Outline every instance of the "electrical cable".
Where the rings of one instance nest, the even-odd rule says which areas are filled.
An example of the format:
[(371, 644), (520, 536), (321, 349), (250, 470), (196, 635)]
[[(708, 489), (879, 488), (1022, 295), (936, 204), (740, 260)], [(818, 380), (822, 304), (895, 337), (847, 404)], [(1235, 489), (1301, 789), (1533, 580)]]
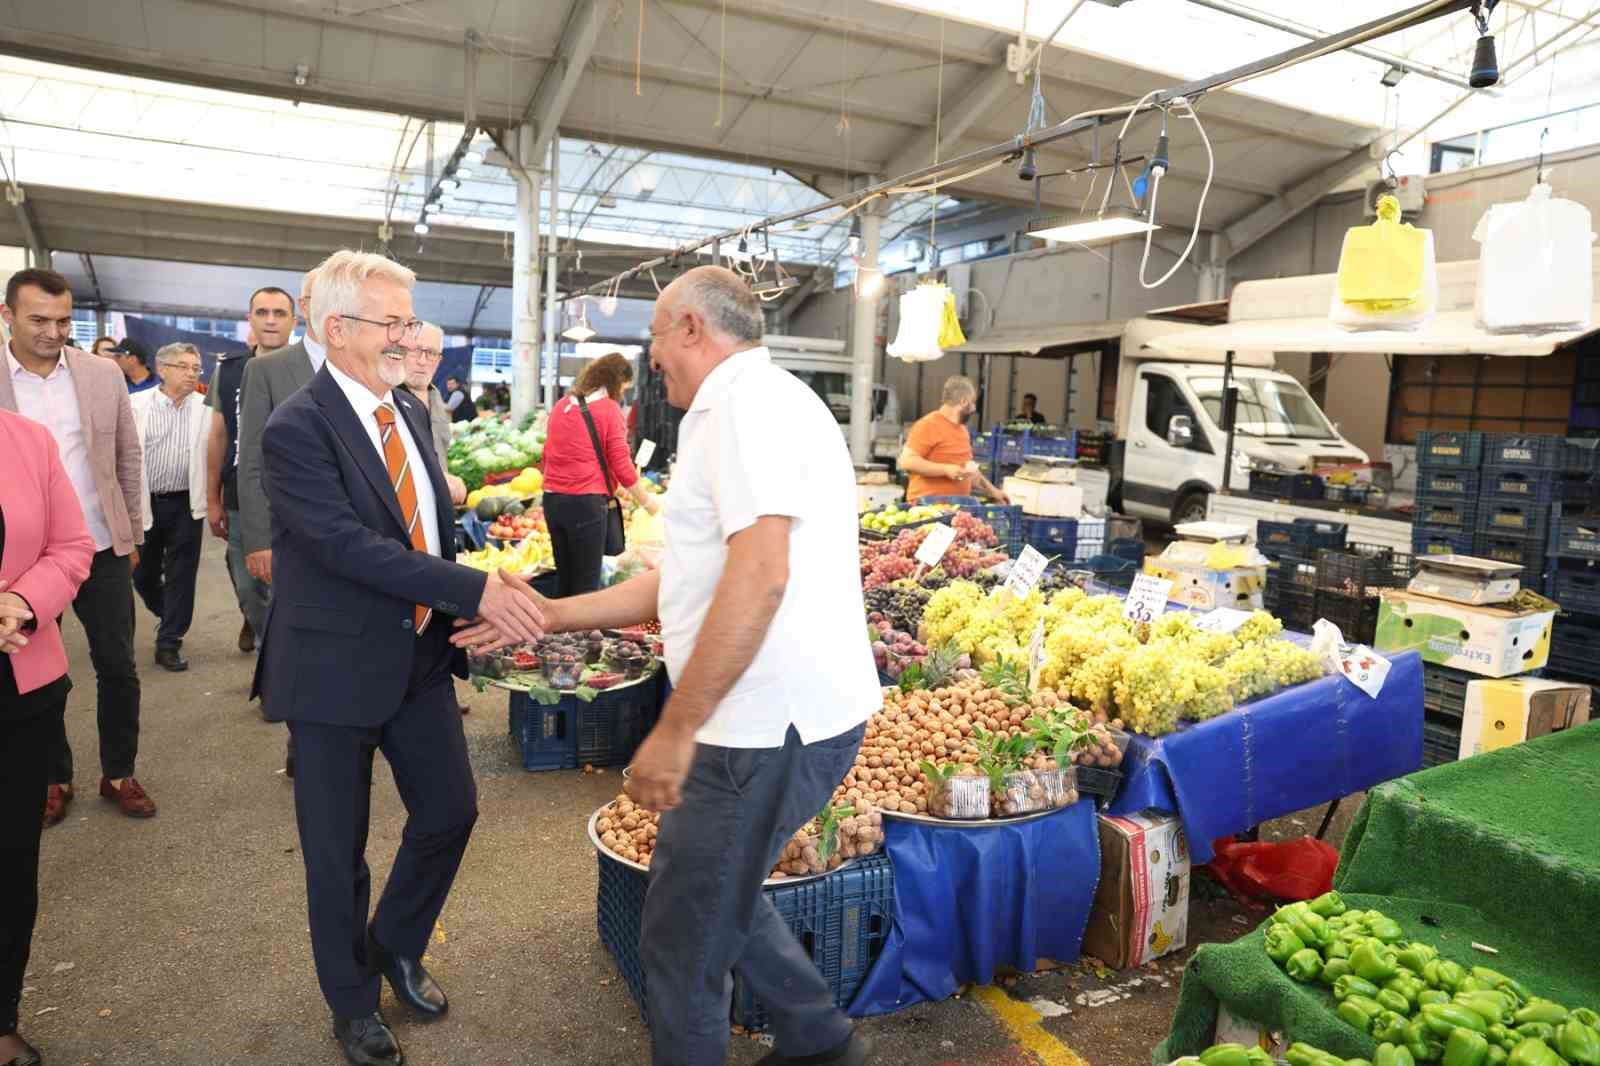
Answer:
[(1146, 282), (1145, 277), (1153, 236), (1160, 181), (1164, 171), (1159, 169), (1153, 171), (1149, 217), (1151, 228), (1146, 231), (1145, 244), (1140, 266), (1139, 282), (1146, 290), (1158, 287), (1168, 281), (1188, 259), (1195, 245), (1201, 225), (1205, 203), (1214, 177), (1214, 151), (1197, 113), (1187, 99), (1180, 98), (1172, 103), (1174, 107), (1182, 107), (1185, 111), (1179, 117), (1188, 117), (1195, 125), (1205, 146), (1208, 158), (1207, 175), (1196, 211), (1195, 221), (1188, 244), (1170, 270), (1154, 283)]

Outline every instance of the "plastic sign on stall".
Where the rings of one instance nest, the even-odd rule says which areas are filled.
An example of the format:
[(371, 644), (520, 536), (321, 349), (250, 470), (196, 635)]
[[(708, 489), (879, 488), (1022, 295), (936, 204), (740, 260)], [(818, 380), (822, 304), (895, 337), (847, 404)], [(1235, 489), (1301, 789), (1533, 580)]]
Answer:
[(938, 566), (943, 557), (955, 540), (956, 532), (952, 526), (941, 523), (934, 523), (928, 527), (928, 531), (915, 553), (914, 557), (917, 562), (930, 568)]
[(640, 442), (635, 459), (635, 467), (641, 470), (645, 468), (653, 457), (657, 447), (654, 441), (645, 439)]
[(1030, 545), (1026, 545), (1022, 550), (1018, 557), (1013, 563), (1002, 590), (1020, 599), (1025, 599), (1040, 580), (1047, 565), (1048, 559)]

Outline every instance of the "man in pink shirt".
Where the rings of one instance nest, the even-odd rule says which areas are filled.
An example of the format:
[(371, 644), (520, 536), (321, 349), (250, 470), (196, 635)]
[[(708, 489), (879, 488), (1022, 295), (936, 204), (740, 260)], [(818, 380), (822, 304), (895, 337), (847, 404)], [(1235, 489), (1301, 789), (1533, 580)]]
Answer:
[[(131, 573), (143, 535), (142, 456), (124, 374), (116, 365), (65, 344), (71, 335), (72, 296), (67, 280), (53, 271), (30, 269), (11, 275), (1, 315), (12, 333), (0, 375), (0, 406), (45, 425), (55, 438), (64, 467), (78, 497), (96, 551), (89, 577), (82, 583), (72, 606), (85, 630), (97, 680), (102, 774), (99, 793), (131, 817), (152, 817), (157, 809), (134, 776), (139, 734), (140, 688), (133, 652), (134, 611)], [(45, 824), (59, 823), (72, 799), (72, 752), (62, 725), (50, 774)]]

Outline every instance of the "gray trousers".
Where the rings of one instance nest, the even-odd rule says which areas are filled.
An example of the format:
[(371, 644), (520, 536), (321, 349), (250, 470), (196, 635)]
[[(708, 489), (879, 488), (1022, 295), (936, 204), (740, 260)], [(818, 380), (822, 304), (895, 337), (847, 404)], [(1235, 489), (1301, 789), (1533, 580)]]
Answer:
[(241, 525), (240, 512), (236, 510), (227, 510), (228, 530), (227, 566), (241, 612), (259, 640), (264, 635), (266, 610), (270, 594), (270, 586), (254, 578), (246, 567)]
[(736, 971), (767, 1008), (778, 1050), (787, 1057), (804, 1057), (832, 1049), (848, 1039), (852, 1029), (818, 970), (762, 891), (762, 884), (792, 834), (821, 810), (854, 761), (865, 733), (862, 725), (832, 738), (805, 745), (791, 726), (782, 748), (744, 749), (699, 745), (682, 791), (682, 805), (662, 816), (642, 918), (641, 957), (646, 977), (654, 1066), (721, 1066), (728, 1054), (732, 973)]

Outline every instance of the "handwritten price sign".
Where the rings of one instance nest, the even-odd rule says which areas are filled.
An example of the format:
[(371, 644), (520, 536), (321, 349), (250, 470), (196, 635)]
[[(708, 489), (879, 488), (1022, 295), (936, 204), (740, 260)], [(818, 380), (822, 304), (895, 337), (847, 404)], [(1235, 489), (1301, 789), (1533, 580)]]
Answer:
[(1123, 617), (1132, 621), (1148, 623), (1166, 611), (1170, 592), (1173, 584), (1171, 580), (1141, 573), (1135, 576), (1132, 586), (1124, 604)]
[(1013, 595), (1019, 598), (1026, 598), (1039, 581), (1047, 565), (1047, 559), (1030, 545), (1025, 547), (1013, 564), (1003, 587)]
[(1353, 645), (1342, 649), (1338, 664), (1342, 674), (1371, 698), (1376, 698), (1382, 689), (1391, 668), (1391, 662), (1365, 646)]
[(916, 561), (930, 568), (937, 566), (955, 539), (956, 533), (952, 526), (937, 523), (930, 526), (924, 539), (914, 555)]

